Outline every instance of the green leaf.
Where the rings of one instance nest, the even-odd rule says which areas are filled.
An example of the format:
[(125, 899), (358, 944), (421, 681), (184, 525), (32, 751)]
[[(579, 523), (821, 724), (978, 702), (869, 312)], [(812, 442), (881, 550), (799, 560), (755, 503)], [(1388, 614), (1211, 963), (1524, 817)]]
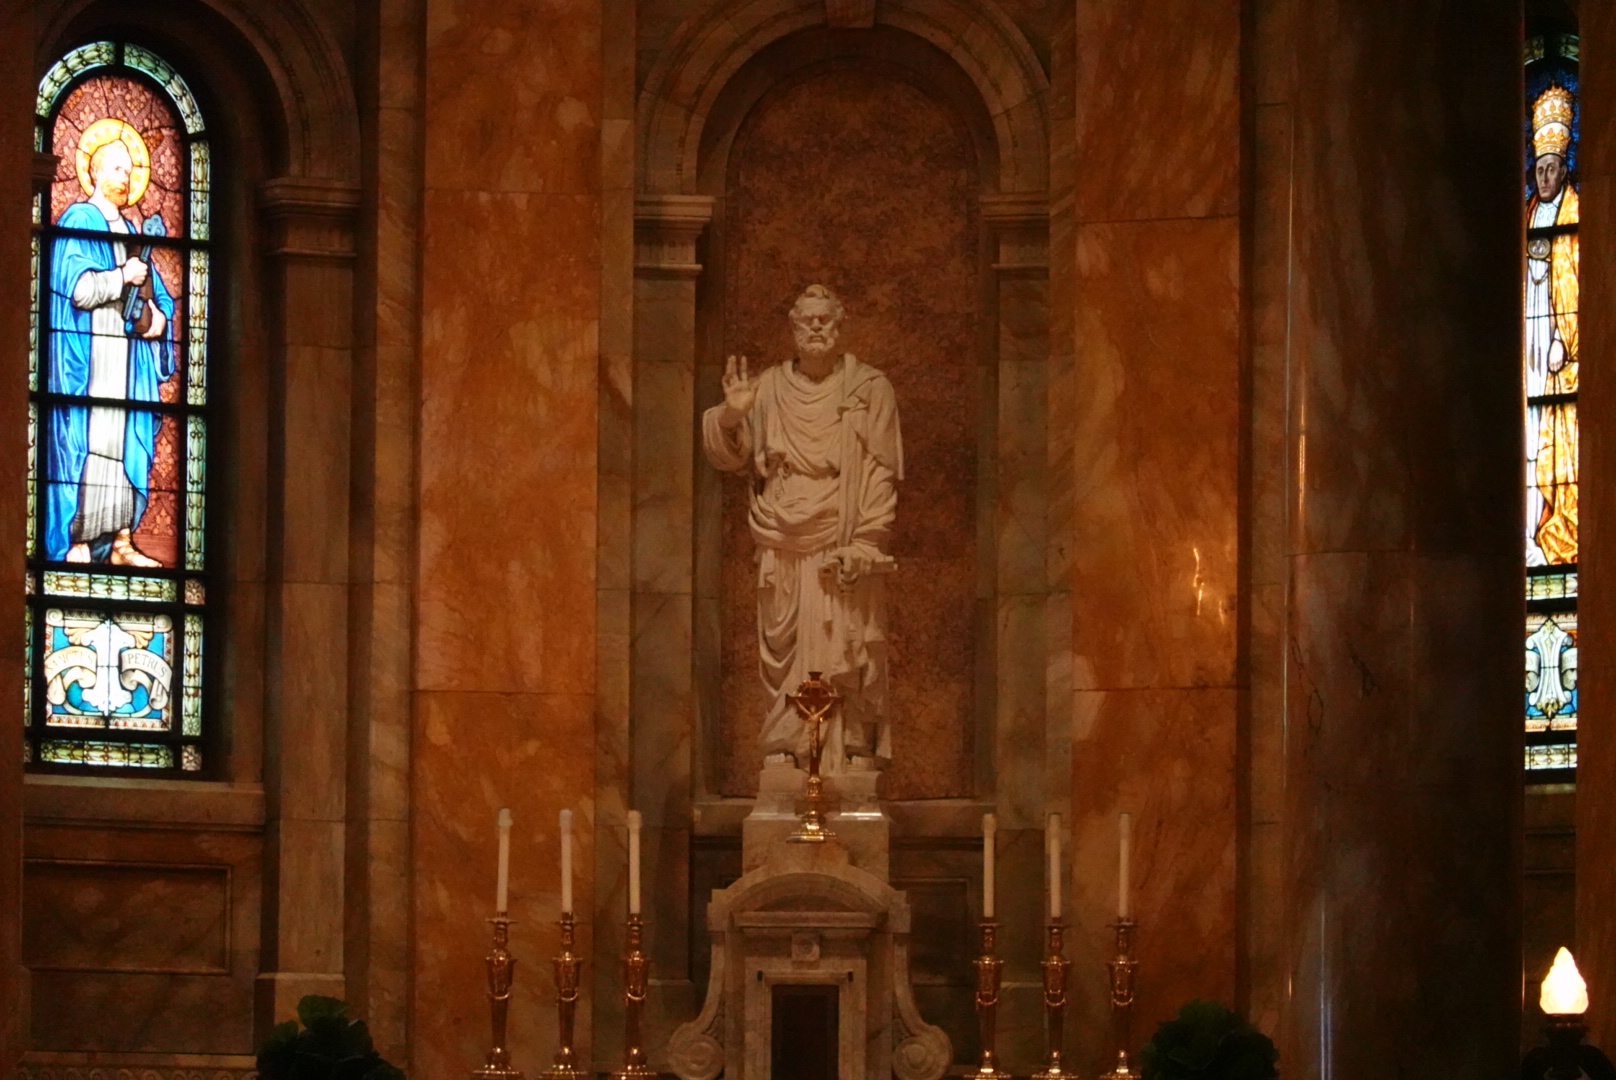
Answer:
[(299, 1031), (298, 1021), (288, 1020), (274, 1027), (257, 1056), (257, 1068), (262, 1080), (288, 1080), (296, 1054), (295, 1046)]
[(322, 1022), (334, 1020), (346, 1023), (347, 1004), (339, 999), (318, 995), (306, 995), (298, 1003), (297, 1008), (298, 1018), (307, 1029), (322, 1026)]
[(1276, 1080), (1277, 1053), (1271, 1040), (1220, 1003), (1197, 1000), (1183, 1005), (1175, 1019), (1164, 1022), (1141, 1051), (1142, 1074), (1145, 1080)]
[(258, 1057), (261, 1080), (404, 1080), (403, 1073), (388, 1063), (376, 1051), (366, 1023), (348, 1017), (346, 1004), (339, 999), (309, 994), (298, 1002), (298, 1019), (275, 1026)]

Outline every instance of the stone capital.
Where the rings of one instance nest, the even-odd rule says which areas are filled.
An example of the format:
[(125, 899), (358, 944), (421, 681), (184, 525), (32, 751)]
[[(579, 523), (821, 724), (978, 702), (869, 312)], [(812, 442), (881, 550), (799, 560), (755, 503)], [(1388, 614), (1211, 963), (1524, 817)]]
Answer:
[(638, 195), (635, 207), (635, 270), (636, 276), (694, 278), (700, 274), (702, 268), (696, 257), (696, 244), (712, 219), (715, 199), (711, 196), (674, 194)]
[(355, 228), (361, 195), (357, 187), (341, 181), (302, 177), (282, 177), (266, 181), (259, 190), (259, 204), (266, 220), (271, 253), (281, 258), (323, 260), (352, 260), (355, 256)]
[(1048, 197), (1045, 191), (990, 193), (981, 197), (980, 205), (983, 221), (992, 232), (996, 248), (994, 270), (1001, 275), (1022, 276), (1037, 276), (1047, 274), (1049, 261), (1048, 242)]

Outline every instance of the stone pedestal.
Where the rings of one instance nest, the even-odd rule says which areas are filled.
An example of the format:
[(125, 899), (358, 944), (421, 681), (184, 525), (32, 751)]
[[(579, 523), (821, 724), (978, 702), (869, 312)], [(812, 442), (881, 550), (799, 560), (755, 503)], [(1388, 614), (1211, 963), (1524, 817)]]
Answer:
[[(852, 865), (873, 874), (883, 882), (887, 880), (890, 820), (875, 797), (879, 772), (867, 769), (824, 776), (828, 826), (845, 848)], [(771, 851), (799, 827), (807, 775), (804, 769), (789, 764), (767, 766), (760, 772), (759, 791), (752, 811), (743, 822), (743, 871), (750, 871), (762, 865)]]
[(874, 800), (874, 773), (869, 773), (866, 794), (861, 773), (841, 788), (842, 805), (828, 819), (838, 839), (818, 844), (792, 844), (785, 839), (796, 825), (794, 805), (802, 780), (800, 769), (767, 769), (756, 808), (744, 825), (744, 875), (732, 887), (714, 892), (707, 913), (711, 941), (711, 975), (701, 1015), (675, 1030), (668, 1047), (668, 1067), (684, 1080), (713, 1080), (722, 1070), (730, 1080), (766, 1080), (771, 1073), (773, 987), (787, 983), (837, 987), (838, 1075), (849, 1080), (938, 1080), (952, 1060), (952, 1046), (945, 1032), (919, 1018), (909, 979), (910, 908), (905, 895), (886, 884), (888, 820)]

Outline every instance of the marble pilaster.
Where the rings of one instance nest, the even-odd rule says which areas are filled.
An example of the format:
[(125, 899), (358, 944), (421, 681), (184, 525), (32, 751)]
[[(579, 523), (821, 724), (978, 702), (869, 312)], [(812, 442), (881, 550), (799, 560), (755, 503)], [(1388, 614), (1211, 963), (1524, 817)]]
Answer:
[(419, 339), (420, 323), (413, 315), (419, 288), (421, 105), (420, 59), (425, 0), (386, 0), (369, 8), (370, 66), (364, 77), (375, 84), (362, 109), (368, 173), (374, 186), (367, 194), (360, 239), (354, 378), (353, 497), (350, 579), (351, 680), (346, 841), (347, 899), (345, 962), (347, 1001), (364, 1018), (380, 1052), (403, 1069), (409, 1070), (408, 1012), (410, 879), (409, 812), (411, 639), (414, 562)]
[[(695, 715), (693, 642), (695, 469), (696, 283), (701, 270), (696, 247), (712, 216), (714, 199), (707, 196), (641, 195), (636, 199), (634, 224), (633, 443), (630, 676), (631, 804), (645, 815), (645, 886), (655, 909), (664, 912), (648, 941), (657, 988), (647, 1026), (649, 1043), (656, 1048), (697, 1003), (697, 992), (686, 976), (689, 928), (684, 914), (691, 833), (690, 819)], [(615, 1000), (620, 991), (615, 955), (601, 955), (597, 984)]]
[(268, 285), (280, 303), (273, 313), (271, 335), (281, 377), (272, 387), (278, 442), (271, 451), (282, 470), (271, 488), (270, 508), (280, 528), (268, 593), (268, 680), (265, 769), (266, 819), (261, 967), (255, 994), (254, 1032), (262, 1038), (275, 1023), (295, 1014), (296, 1001), (309, 992), (344, 997), (344, 909), (347, 728), (349, 453), (353, 332), (354, 220), (360, 197), (352, 186), (303, 178), (269, 180), (259, 192), (271, 260)]
[(522, 923), (512, 942), (520, 966), (509, 1044), (519, 1068), (536, 1073), (555, 1050), (549, 958), (558, 945), (557, 812), (574, 808), (580, 953), (593, 949), (597, 675), (597, 456), (601, 283), (602, 9), (597, 0), (487, 4), (426, 0), (421, 223), (419, 469), (411, 777), (412, 968), (409, 1024), (413, 1073), (460, 1076), (480, 1064), (488, 1041), (484, 970), (494, 878), (497, 808), (514, 810), (511, 914)]

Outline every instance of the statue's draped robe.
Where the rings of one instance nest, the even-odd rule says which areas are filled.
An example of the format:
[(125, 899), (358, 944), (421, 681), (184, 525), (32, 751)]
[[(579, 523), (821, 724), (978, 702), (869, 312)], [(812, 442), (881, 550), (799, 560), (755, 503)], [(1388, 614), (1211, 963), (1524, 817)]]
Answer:
[[(1529, 241), (1525, 295), (1526, 397), (1575, 393), (1578, 387), (1578, 237), (1574, 234)], [(1528, 532), (1534, 542), (1528, 544), (1528, 563), (1535, 565), (1577, 562), (1578, 526), (1578, 420), (1575, 402), (1527, 406), (1526, 424)], [(1527, 220), (1529, 229), (1577, 224), (1579, 196), (1568, 183), (1555, 201), (1542, 202), (1534, 195), (1528, 206)], [(1557, 371), (1550, 368), (1551, 355), (1559, 354), (1556, 343), (1563, 349), (1565, 362)]]
[[(902, 446), (895, 398), (889, 381), (879, 372), (846, 353), (837, 369), (817, 384), (788, 363), (769, 368), (758, 379), (756, 401), (743, 424), (726, 432), (718, 422), (724, 406), (710, 408), (703, 416), (703, 445), (710, 463), (724, 471), (755, 470), (748, 518), (757, 549), (759, 671), (772, 701), (759, 738), (764, 753), (793, 752), (803, 762), (808, 738), (787, 696), (814, 670), (825, 674), (843, 696), (841, 719), (826, 732), (825, 770), (839, 771), (845, 754), (890, 759), (884, 576), (894, 565), (886, 550), (896, 508), (896, 481), (902, 479)], [(840, 583), (831, 553), (854, 547), (871, 565), (850, 584)]]
[[(171, 343), (174, 304), (154, 264), (149, 267), (155, 302), (169, 324), (157, 340), (137, 338), (123, 320), (121, 266), (131, 255), (128, 244), (110, 237), (106, 240), (59, 236), (51, 247), (51, 318), (47, 386), (51, 392), (140, 401), (158, 401), (160, 383), (173, 372)], [(155, 413), (111, 406), (52, 407), (46, 422), (44, 545), (47, 559), (64, 560), (71, 545), (137, 526), (147, 503), (149, 476), (160, 417)], [(84, 201), (66, 209), (57, 224), (65, 229), (136, 232), (124, 218), (109, 221), (96, 206)]]

